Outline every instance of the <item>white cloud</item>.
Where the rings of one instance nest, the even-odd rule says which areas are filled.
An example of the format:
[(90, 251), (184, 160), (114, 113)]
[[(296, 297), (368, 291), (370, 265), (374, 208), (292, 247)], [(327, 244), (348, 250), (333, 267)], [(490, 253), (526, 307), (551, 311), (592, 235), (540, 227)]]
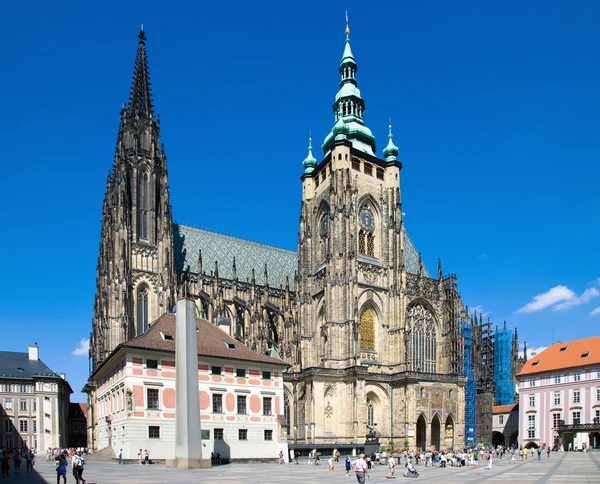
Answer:
[(569, 309), (587, 302), (594, 298), (600, 296), (600, 291), (593, 287), (587, 289), (579, 296), (575, 298), (566, 301), (553, 307), (553, 311)]
[(527, 351), (527, 358), (529, 359), (539, 354), (547, 348), (546, 346), (540, 346), (542, 347), (534, 348), (528, 348)]
[(600, 315), (600, 305), (598, 308), (597, 306), (594, 310), (593, 309), (590, 313), (591, 316)]
[(552, 288), (546, 292), (535, 296), (532, 301), (523, 307), (517, 310), (517, 313), (530, 313), (539, 311), (560, 302), (572, 300), (577, 298), (576, 294), (566, 286), (560, 285)]
[(72, 354), (76, 356), (85, 356), (89, 354), (89, 346), (90, 340), (85, 338), (82, 338), (79, 343), (79, 346), (73, 350)]

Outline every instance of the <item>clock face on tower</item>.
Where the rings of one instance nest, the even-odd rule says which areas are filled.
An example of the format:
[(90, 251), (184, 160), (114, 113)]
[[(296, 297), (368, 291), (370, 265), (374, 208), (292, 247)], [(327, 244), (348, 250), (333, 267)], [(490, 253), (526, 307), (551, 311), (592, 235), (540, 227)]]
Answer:
[(359, 215), (360, 219), (360, 223), (363, 229), (372, 232), (375, 228), (375, 220), (373, 214), (369, 208), (362, 208)]

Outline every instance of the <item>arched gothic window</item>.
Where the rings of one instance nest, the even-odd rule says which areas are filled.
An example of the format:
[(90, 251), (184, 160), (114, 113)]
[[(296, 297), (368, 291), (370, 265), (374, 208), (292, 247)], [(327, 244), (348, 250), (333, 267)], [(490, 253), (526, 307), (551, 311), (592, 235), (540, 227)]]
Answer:
[(140, 178), (139, 183), (139, 201), (138, 199), (139, 207), (139, 238), (144, 239), (148, 239), (148, 206), (149, 190), (148, 177), (147, 173), (143, 173)]
[(360, 331), (361, 349), (375, 350), (375, 313), (373, 309), (367, 307), (363, 312), (360, 318)]
[(142, 286), (138, 289), (137, 298), (137, 334), (140, 335), (144, 333), (148, 328), (148, 290), (146, 286)]
[(373, 427), (375, 422), (374, 415), (374, 406), (373, 401), (369, 398), (367, 398), (367, 425), (371, 427)]
[(431, 312), (425, 309), (422, 305), (418, 304), (408, 309), (408, 324), (409, 328), (408, 337), (409, 354), (408, 356), (411, 363), (411, 370), (416, 371), (430, 373), (436, 373), (436, 333), (434, 321)]

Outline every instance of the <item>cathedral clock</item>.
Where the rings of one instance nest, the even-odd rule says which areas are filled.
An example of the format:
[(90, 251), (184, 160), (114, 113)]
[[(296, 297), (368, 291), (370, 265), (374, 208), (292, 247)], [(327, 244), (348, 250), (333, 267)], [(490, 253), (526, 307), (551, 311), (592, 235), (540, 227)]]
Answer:
[(375, 220), (373, 214), (369, 208), (362, 208), (359, 215), (360, 219), (360, 224), (362, 228), (370, 232), (374, 231), (375, 227)]

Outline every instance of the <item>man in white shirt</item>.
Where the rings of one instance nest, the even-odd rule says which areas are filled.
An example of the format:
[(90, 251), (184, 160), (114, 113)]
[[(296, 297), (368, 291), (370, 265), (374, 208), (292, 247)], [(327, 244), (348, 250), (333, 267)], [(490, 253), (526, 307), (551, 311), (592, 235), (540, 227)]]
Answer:
[(365, 454), (360, 454), (359, 458), (353, 462), (352, 462), (351, 466), (355, 473), (357, 480), (361, 484), (365, 484), (365, 475), (370, 477), (367, 468), (367, 464), (365, 460)]

